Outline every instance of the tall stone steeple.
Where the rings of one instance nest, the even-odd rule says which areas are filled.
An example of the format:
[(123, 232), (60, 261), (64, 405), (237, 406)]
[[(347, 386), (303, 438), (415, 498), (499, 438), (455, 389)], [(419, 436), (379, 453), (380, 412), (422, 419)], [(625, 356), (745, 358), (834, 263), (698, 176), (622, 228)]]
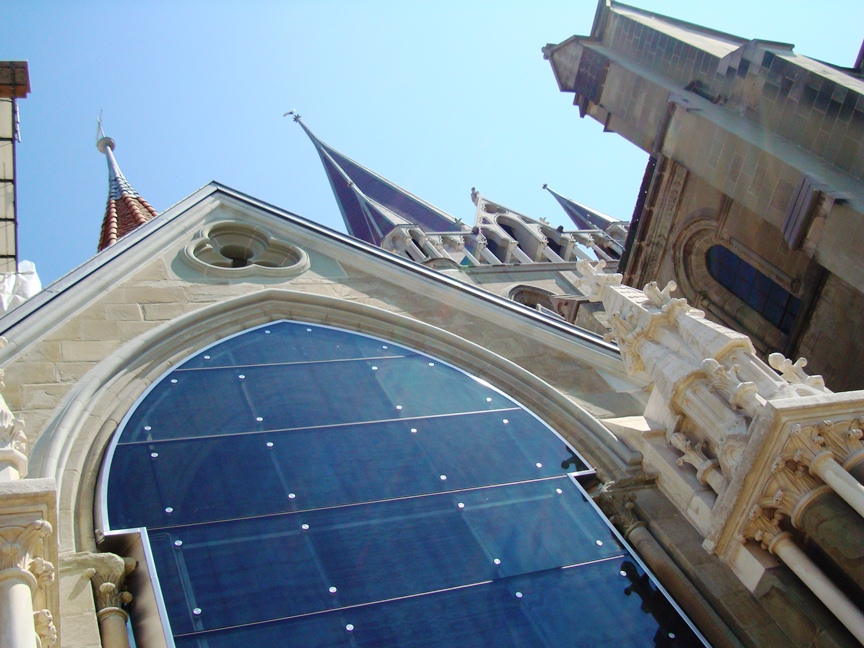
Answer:
[(113, 153), (115, 146), (114, 140), (104, 136), (100, 125), (99, 134), (103, 136), (97, 141), (97, 148), (106, 156), (109, 170), (109, 194), (99, 240), (98, 251), (102, 251), (136, 228), (158, 215), (157, 211), (133, 189), (120, 170)]

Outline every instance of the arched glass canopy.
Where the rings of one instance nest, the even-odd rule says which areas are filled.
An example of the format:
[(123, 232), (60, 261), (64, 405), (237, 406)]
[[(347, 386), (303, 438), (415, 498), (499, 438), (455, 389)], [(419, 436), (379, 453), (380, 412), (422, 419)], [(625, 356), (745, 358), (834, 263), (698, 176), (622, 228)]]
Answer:
[(393, 343), (319, 325), (281, 321), (247, 331), (199, 352), (155, 383), (124, 420), (106, 463), (104, 502), (111, 530), (145, 527), (176, 646), (206, 648), (261, 645), (300, 646), (607, 646), (702, 645), (694, 631), (651, 581), (569, 473), (591, 470), (546, 424), (496, 389), (434, 358)]

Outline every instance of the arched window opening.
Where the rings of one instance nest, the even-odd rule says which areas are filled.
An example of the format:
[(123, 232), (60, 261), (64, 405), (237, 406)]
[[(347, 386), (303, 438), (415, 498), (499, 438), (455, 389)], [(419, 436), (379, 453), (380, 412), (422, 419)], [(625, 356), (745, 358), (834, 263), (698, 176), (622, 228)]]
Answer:
[(743, 301), (760, 315), (787, 335), (791, 332), (796, 318), (801, 306), (801, 301), (764, 274), (742, 259), (729, 249), (721, 245), (714, 245), (706, 252), (706, 263), (709, 274), (723, 286)]
[(595, 508), (573, 473), (593, 473), (550, 427), (500, 391), (435, 358), (391, 342), (321, 325), (283, 321), (254, 328), (200, 351), (157, 381), (122, 421), (101, 477), (105, 531), (145, 527), (168, 620), (177, 648), (225, 648), (238, 645), (329, 646), (460, 645), (464, 646), (595, 645), (655, 646), (657, 636), (681, 646), (701, 645), (698, 637)]

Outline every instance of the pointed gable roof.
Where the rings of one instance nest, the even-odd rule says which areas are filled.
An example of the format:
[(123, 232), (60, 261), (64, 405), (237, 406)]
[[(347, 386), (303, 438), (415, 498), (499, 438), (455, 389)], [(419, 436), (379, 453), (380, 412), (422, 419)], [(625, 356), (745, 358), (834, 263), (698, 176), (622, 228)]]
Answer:
[(591, 209), (559, 194), (544, 184), (543, 188), (553, 195), (558, 202), (574, 223), (580, 229), (593, 229), (597, 228), (604, 231), (610, 226), (615, 223), (621, 222), (602, 213)]
[(321, 159), (341, 212), (348, 232), (355, 237), (378, 246), (390, 231), (401, 225), (414, 225), (427, 232), (456, 232), (462, 230), (454, 218), (375, 173), (320, 141), (303, 122), (299, 115), (293, 112), (295, 120), (309, 136)]
[(134, 190), (121, 172), (112, 151), (116, 146), (114, 140), (108, 137), (101, 137), (97, 143), (97, 148), (106, 156), (109, 172), (109, 195), (103, 220), (98, 248), (100, 252), (136, 228), (158, 215), (155, 209)]

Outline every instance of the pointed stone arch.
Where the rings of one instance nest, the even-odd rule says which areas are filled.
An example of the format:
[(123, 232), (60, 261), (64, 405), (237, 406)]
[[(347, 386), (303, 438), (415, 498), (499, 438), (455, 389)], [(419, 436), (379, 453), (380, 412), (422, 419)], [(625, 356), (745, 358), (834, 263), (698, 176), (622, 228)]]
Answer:
[(640, 466), (641, 456), (629, 450), (593, 416), (544, 381), (513, 362), (466, 339), (420, 321), (374, 307), (331, 297), (278, 289), (271, 289), (214, 304), (170, 321), (124, 345), (90, 370), (67, 396), (48, 423), (31, 456), (31, 475), (57, 478), (59, 509), (68, 511), (61, 525), (61, 544), (70, 550), (94, 551), (97, 532), (89, 505), (96, 496), (96, 481), (104, 453), (123, 417), (153, 381), (198, 349), (245, 329), (284, 318), (323, 324), (380, 337), (434, 355), (506, 392), (557, 430), (603, 474), (617, 474)]

